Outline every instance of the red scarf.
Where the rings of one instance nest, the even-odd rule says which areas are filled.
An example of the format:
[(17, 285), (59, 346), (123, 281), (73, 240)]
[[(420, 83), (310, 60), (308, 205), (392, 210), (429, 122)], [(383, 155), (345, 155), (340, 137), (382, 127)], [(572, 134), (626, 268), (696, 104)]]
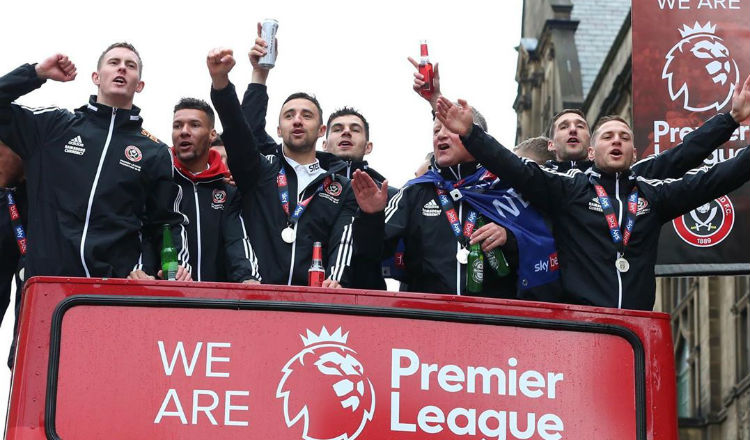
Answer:
[(209, 180), (221, 176), (226, 177), (230, 177), (231, 175), (226, 165), (222, 162), (220, 153), (214, 149), (210, 149), (209, 152), (208, 162), (209, 166), (208, 169), (196, 174), (189, 170), (176, 156), (174, 148), (171, 148), (175, 168), (188, 178), (193, 181)]

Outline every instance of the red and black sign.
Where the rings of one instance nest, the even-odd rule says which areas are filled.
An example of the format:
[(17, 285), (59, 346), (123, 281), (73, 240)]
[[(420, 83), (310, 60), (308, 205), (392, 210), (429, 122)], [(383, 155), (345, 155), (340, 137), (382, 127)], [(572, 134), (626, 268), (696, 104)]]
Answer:
[[(641, 157), (666, 150), (679, 144), (685, 136), (717, 113), (730, 111), (733, 92), (750, 73), (750, 60), (746, 55), (750, 49), (750, 3), (737, 0), (655, 0), (633, 2), (632, 12), (633, 46), (633, 105), (635, 142)], [(746, 185), (731, 194), (699, 207), (663, 227), (660, 241), (657, 275), (676, 275), (750, 272), (750, 187)], [(730, 141), (718, 149), (704, 161), (705, 165), (712, 165), (733, 157), (739, 149), (750, 143), (750, 127), (745, 120), (737, 130)]]

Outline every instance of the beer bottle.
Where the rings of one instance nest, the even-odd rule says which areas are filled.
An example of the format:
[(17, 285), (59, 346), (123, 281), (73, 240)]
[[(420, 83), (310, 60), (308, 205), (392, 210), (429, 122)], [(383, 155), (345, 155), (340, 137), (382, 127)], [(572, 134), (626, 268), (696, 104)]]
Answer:
[(162, 279), (175, 281), (178, 267), (177, 256), (177, 252), (172, 242), (172, 234), (169, 225), (165, 224), (163, 227), (163, 243), (161, 253)]
[[(507, 276), (510, 272), (509, 266), (502, 250), (498, 247), (489, 252), (485, 253), (486, 259), (489, 266), (499, 277)], [(480, 228), (486, 224), (484, 217), (480, 215), (477, 221), (477, 229)]]
[(418, 72), (423, 75), (423, 80), (426, 82), (420, 90), (420, 94), (426, 99), (430, 100), (434, 91), (433, 79), (434, 79), (433, 65), (432, 65), (429, 60), (427, 41), (421, 41), (420, 46), (420, 54), (421, 54)]
[(470, 252), (468, 257), (467, 270), (467, 292), (470, 293), (477, 294), (481, 293), (484, 275), (484, 256), (481, 250), (480, 244), (478, 243), (470, 245)]
[(317, 287), (321, 287), (325, 278), (325, 269), (322, 260), (322, 247), (321, 242), (315, 241), (313, 247), (312, 262), (308, 272), (308, 286)]

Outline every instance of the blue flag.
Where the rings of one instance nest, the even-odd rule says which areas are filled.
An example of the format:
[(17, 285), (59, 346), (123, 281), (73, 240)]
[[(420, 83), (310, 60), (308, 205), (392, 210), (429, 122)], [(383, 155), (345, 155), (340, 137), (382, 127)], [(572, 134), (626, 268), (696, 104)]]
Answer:
[(445, 180), (441, 175), (432, 170), (421, 176), (411, 180), (406, 184), (431, 183), (464, 201), (491, 221), (504, 227), (512, 232), (516, 238), (518, 245), (519, 259), (518, 278), (519, 288), (523, 290), (549, 283), (559, 278), (559, 268), (554, 240), (550, 231), (541, 215), (525, 201), (511, 188), (505, 185), (491, 173), (481, 166), (474, 174), (457, 182)]

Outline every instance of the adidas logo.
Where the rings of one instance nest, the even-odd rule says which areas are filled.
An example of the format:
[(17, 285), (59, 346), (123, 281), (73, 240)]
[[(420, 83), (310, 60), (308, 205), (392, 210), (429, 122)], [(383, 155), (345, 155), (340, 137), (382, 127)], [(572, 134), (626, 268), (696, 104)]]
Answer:
[(422, 215), (430, 217), (438, 216), (441, 214), (441, 210), (439, 206), (434, 199), (432, 199), (424, 205), (422, 209)]
[(68, 145), (73, 146), (80, 147), (84, 147), (84, 145), (80, 136), (76, 136), (75, 138), (71, 139), (68, 143)]
[(65, 147), (64, 152), (66, 153), (78, 155), (84, 155), (85, 151), (84, 145), (80, 136), (77, 136), (68, 141)]

